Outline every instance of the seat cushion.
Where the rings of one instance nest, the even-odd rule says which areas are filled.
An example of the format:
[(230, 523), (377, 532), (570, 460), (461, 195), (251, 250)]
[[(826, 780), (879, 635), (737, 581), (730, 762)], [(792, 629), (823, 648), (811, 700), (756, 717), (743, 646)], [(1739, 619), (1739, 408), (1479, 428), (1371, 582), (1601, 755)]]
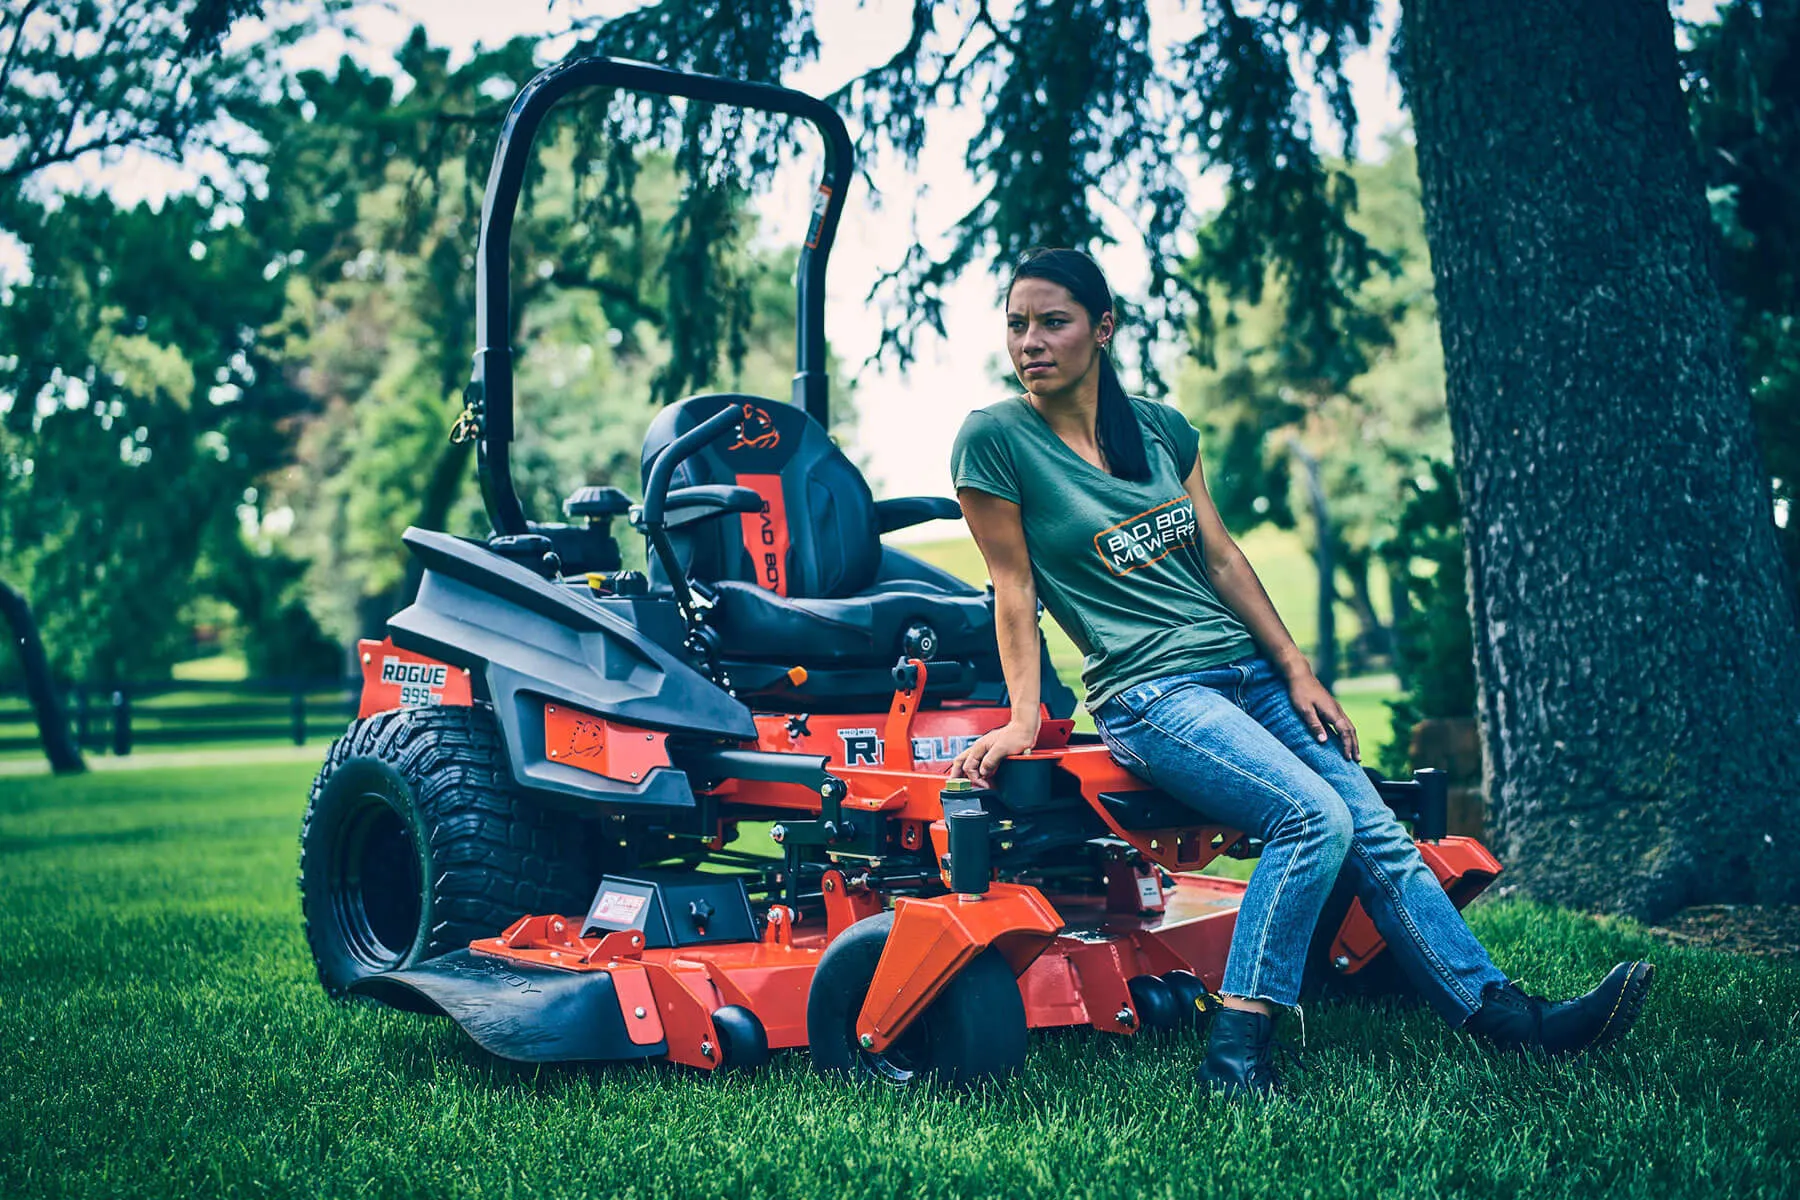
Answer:
[(982, 593), (955, 595), (936, 590), (931, 583), (888, 583), (879, 590), (842, 598), (782, 597), (752, 584), (724, 580), (716, 585), (717, 599), (708, 622), (719, 632), (726, 657), (798, 665), (818, 664), (890, 666), (901, 656), (905, 630), (916, 622), (932, 627), (940, 641), (933, 657), (964, 659), (993, 655), (994, 645), (991, 611)]

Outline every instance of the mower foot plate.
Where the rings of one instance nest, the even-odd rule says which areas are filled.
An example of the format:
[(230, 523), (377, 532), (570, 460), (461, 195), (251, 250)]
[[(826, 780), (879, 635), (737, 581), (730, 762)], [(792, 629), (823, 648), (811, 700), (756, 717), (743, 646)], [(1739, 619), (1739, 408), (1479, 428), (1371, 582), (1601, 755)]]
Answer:
[(435, 1011), (448, 1016), (484, 1049), (500, 1057), (520, 1062), (609, 1061), (666, 1057), (667, 1041), (638, 1044), (630, 1038), (613, 979), (606, 971), (569, 972), (461, 949), (401, 970), (364, 978), (351, 986), (351, 991), (403, 1009)]

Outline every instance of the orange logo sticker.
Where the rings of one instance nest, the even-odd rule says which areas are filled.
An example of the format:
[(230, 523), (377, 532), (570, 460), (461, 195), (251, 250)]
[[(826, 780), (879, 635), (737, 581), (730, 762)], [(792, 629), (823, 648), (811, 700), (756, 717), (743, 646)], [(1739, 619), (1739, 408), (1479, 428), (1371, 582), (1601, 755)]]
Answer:
[(780, 436), (771, 417), (764, 409), (748, 404), (743, 404), (743, 422), (737, 441), (727, 447), (727, 451), (747, 448), (772, 449), (779, 445)]

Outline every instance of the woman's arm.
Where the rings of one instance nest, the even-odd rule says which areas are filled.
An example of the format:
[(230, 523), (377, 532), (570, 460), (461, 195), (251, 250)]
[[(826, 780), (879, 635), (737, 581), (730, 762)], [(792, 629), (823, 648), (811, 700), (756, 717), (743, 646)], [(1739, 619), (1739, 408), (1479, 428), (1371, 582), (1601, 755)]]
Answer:
[(1250, 563), (1224, 527), (1204, 481), (1201, 463), (1197, 460), (1185, 484), (1192, 499), (1208, 575), (1219, 598), (1243, 621), (1259, 648), (1288, 681), (1290, 697), (1296, 711), (1318, 741), (1326, 741), (1328, 726), (1339, 734), (1347, 758), (1360, 761), (1360, 749), (1355, 728), (1336, 699), (1319, 683), (1310, 665), (1281, 620)]
[(1011, 718), (1007, 725), (984, 735), (952, 761), (951, 777), (965, 776), (986, 787), (1002, 759), (1028, 750), (1035, 742), (1041, 722), (1040, 693), (1041, 689), (1039, 633), (1036, 613), (1037, 601), (1018, 504), (973, 488), (961, 488), (956, 492), (969, 527), (986, 564), (994, 589), (995, 627), (1001, 664), (1011, 704)]

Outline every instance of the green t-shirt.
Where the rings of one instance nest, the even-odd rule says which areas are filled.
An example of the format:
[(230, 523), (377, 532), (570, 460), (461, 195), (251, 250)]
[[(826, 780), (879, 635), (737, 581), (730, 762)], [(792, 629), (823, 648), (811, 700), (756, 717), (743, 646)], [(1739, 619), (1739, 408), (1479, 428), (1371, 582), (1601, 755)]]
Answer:
[(1019, 395), (968, 415), (953, 446), (951, 465), (955, 488), (974, 488), (1018, 504), (1037, 593), (1049, 613), (1085, 655), (1082, 677), (1090, 712), (1116, 692), (1144, 680), (1230, 662), (1255, 650), (1248, 628), (1217, 596), (1208, 576), (1186, 481), (1198, 457), (1199, 433), (1175, 408), (1133, 397), (1152, 472), (1147, 484), (1124, 481), (1085, 461), (1063, 442), (1026, 398)]

